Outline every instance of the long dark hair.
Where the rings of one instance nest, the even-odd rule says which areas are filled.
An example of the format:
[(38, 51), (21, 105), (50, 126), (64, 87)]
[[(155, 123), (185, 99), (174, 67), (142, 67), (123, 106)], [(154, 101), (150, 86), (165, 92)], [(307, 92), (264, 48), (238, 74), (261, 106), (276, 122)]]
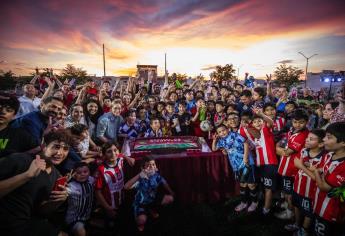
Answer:
[[(96, 125), (97, 125), (98, 118), (102, 115), (103, 115), (103, 110), (99, 102), (91, 99), (88, 100), (83, 103), (83, 105), (84, 117), (87, 124), (89, 127), (89, 123), (90, 121)], [(97, 114), (92, 115), (88, 112), (87, 107), (87, 105), (90, 103), (95, 103), (97, 105), (98, 109), (96, 113)]]

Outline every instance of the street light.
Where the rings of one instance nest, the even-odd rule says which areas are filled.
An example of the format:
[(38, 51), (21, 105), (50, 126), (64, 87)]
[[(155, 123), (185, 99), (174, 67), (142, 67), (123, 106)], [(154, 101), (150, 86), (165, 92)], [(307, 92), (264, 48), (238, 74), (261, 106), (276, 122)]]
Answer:
[(239, 79), (240, 68), (244, 65), (242, 63), (237, 69), (237, 73), (238, 71), (237, 75), (238, 73), (237, 79)]
[(308, 67), (309, 59), (319, 54), (313, 54), (313, 55), (309, 57), (305, 56), (302, 52), (297, 52), (300, 54), (305, 58), (306, 58), (307, 62), (306, 62), (305, 77), (305, 86), (306, 88), (307, 81), (307, 77)]

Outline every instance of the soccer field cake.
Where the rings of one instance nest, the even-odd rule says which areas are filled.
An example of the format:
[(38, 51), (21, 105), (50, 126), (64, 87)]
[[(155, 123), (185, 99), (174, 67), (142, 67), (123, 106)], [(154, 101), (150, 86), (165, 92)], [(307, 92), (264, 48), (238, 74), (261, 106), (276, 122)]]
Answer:
[(201, 150), (201, 144), (199, 141), (198, 137), (192, 136), (182, 136), (178, 137), (154, 138), (138, 138), (130, 143), (131, 154), (140, 153), (164, 154), (178, 153), (185, 152), (188, 150)]

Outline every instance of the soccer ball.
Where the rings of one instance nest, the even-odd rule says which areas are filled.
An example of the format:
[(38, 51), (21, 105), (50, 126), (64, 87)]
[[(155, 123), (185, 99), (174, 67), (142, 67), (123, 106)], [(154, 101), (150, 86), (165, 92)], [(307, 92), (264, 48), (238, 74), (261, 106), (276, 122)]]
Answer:
[(205, 132), (207, 132), (211, 130), (211, 125), (209, 121), (207, 120), (205, 120), (201, 122), (200, 125), (200, 129)]

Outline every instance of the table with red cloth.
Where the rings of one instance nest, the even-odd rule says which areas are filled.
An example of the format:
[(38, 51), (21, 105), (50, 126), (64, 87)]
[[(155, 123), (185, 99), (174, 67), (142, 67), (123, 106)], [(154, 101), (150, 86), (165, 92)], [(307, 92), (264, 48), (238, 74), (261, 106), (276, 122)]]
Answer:
[[(223, 200), (235, 194), (235, 183), (232, 171), (229, 167), (228, 158), (221, 152), (216, 152), (201, 152), (189, 153), (188, 156), (182, 156), (176, 155), (176, 157), (163, 155), (155, 158), (156, 163), (160, 173), (167, 181), (175, 194), (176, 201), (184, 204), (205, 202), (212, 203)], [(136, 163), (134, 167), (129, 167), (128, 164), (125, 168), (125, 175), (127, 180), (133, 177), (140, 172), (141, 157), (136, 157)]]

